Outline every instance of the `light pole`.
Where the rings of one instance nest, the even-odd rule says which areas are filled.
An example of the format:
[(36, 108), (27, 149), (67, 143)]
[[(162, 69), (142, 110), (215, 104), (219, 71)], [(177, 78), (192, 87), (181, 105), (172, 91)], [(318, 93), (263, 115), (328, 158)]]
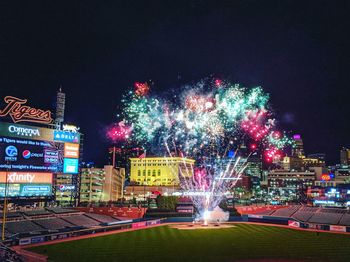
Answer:
[(2, 241), (6, 240), (5, 239), (5, 228), (6, 220), (7, 204), (7, 197), (8, 181), (8, 168), (6, 169), (5, 182), (5, 187), (4, 196), (3, 211), (2, 228)]

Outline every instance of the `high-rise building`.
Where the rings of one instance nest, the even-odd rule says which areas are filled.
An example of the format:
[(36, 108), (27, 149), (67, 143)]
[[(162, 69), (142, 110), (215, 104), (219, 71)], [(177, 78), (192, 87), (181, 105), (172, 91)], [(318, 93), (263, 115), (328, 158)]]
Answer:
[(249, 158), (248, 158), (247, 162), (247, 166), (245, 169), (244, 173), (249, 176), (252, 176), (261, 178), (262, 172), (262, 161), (261, 157), (253, 156)]
[(57, 92), (56, 101), (56, 109), (55, 120), (56, 126), (57, 124), (60, 129), (60, 125), (64, 122), (65, 106), (65, 93), (62, 92), (62, 88), (60, 87), (59, 91)]
[(307, 171), (302, 172), (298, 171), (278, 170), (274, 170), (269, 172), (267, 177), (268, 183), (268, 193), (274, 196), (278, 196), (282, 199), (287, 200), (299, 200), (304, 201), (306, 196), (306, 191), (308, 187), (313, 186), (316, 178), (315, 172)]
[(303, 158), (305, 157), (303, 143), (302, 139), (300, 134), (295, 134), (293, 137), (293, 138), (295, 145), (292, 149), (292, 156), (295, 157)]
[(176, 157), (149, 157), (145, 158), (130, 158), (131, 164), (130, 178), (130, 182), (137, 185), (158, 186), (179, 186), (179, 176), (189, 177), (193, 176), (195, 160), (190, 159), (186, 158)]
[(81, 176), (80, 197), (80, 202), (88, 202), (111, 201), (116, 201), (123, 197), (123, 191), (125, 176), (125, 168), (115, 168), (110, 165), (105, 165), (104, 168), (97, 168), (93, 167), (89, 168), (82, 168)]
[(130, 163), (129, 159), (132, 158), (137, 157), (141, 154), (143, 153), (143, 149), (138, 147), (117, 146), (113, 146), (108, 149), (109, 157), (109, 164), (116, 167), (120, 167), (125, 168), (126, 177), (130, 177)]
[(350, 149), (348, 149), (344, 147), (343, 147), (340, 152), (340, 164), (343, 165), (349, 165), (350, 163)]

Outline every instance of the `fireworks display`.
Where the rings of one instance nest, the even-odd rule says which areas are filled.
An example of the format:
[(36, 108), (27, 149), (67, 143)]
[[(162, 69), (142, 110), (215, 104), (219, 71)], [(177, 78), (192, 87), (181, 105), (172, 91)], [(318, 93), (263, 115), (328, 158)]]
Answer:
[[(193, 85), (189, 85), (176, 90), (176, 94), (169, 97), (152, 96), (149, 85), (140, 83), (135, 83), (135, 91), (131, 91), (123, 98), (122, 126), (118, 125), (108, 132), (110, 137), (122, 137), (139, 146), (143, 146), (157, 155), (179, 156), (196, 159), (195, 171), (191, 181), (180, 180), (181, 186), (187, 190), (202, 191), (205, 195), (192, 199), (200, 209), (206, 210), (216, 207), (226, 190), (235, 184), (246, 167), (247, 160), (253, 152), (261, 154), (265, 161), (269, 163), (282, 157), (284, 147), (291, 145), (291, 140), (284, 133), (276, 130), (276, 122), (268, 105), (269, 97), (261, 87), (247, 88), (218, 79), (205, 79)], [(184, 178), (189, 178), (188, 174), (182, 174)]]
[(267, 150), (270, 154), (265, 154), (268, 161), (277, 157), (274, 152), (282, 156), (281, 149), (292, 142), (287, 136), (276, 129), (275, 122), (268, 104), (269, 96), (259, 87), (249, 89), (217, 79), (213, 80), (206, 79), (195, 84), (181, 88), (177, 94), (170, 98), (151, 96), (151, 91), (147, 83), (135, 83), (135, 90), (128, 93), (123, 100), (123, 125), (116, 125), (109, 130), (107, 136), (115, 140), (124, 138), (136, 144), (151, 148), (157, 154), (164, 154), (166, 149), (177, 155), (182, 154), (189, 157), (197, 158), (197, 156), (206, 157), (218, 156), (223, 157), (231, 150), (236, 150), (245, 145), (250, 151)]

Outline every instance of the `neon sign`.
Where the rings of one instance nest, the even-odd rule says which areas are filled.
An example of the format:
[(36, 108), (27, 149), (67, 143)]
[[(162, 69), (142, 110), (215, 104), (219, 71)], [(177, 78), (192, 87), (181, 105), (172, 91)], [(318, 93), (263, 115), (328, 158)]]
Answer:
[(52, 122), (51, 112), (48, 110), (44, 110), (33, 108), (29, 106), (23, 105), (27, 103), (27, 99), (21, 99), (11, 96), (6, 96), (4, 99), (5, 103), (7, 104), (4, 109), (0, 110), (0, 117), (10, 116), (14, 123), (26, 121), (31, 122), (41, 123), (48, 124)]
[(321, 180), (324, 181), (329, 181), (333, 179), (334, 178), (334, 174), (322, 174), (321, 176)]

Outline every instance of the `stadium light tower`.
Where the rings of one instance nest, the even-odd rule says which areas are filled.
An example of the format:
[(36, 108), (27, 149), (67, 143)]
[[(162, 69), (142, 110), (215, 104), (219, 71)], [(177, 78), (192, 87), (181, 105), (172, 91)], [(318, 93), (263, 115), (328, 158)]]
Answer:
[(2, 228), (2, 241), (6, 240), (5, 239), (5, 228), (6, 220), (7, 204), (7, 198), (8, 182), (8, 168), (6, 169), (5, 182), (5, 187), (3, 207), (3, 211)]

